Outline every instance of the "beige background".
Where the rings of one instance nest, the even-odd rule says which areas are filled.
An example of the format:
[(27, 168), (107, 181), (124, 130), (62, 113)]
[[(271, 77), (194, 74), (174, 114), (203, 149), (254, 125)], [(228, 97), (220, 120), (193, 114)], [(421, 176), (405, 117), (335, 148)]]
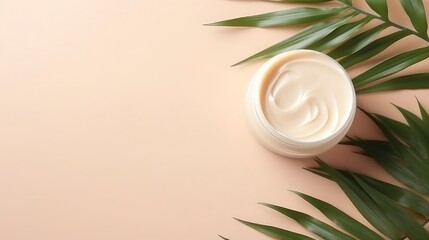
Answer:
[[(0, 240), (48, 240), (125, 239), (129, 240), (216, 239), (219, 233), (234, 239), (268, 239), (232, 220), (236, 217), (303, 231), (298, 225), (261, 206), (256, 202), (269, 202), (283, 205), (319, 216), (317, 212), (287, 190), (298, 190), (332, 202), (360, 218), (334, 184), (308, 173), (300, 168), (314, 164), (311, 160), (293, 160), (274, 155), (259, 145), (248, 130), (244, 110), (244, 97), (249, 80), (261, 62), (230, 68), (231, 64), (294, 33), (294, 29), (231, 29), (201, 26), (202, 24), (227, 18), (282, 9), (282, 5), (255, 1), (197, 0), (166, 1), (110, 0), (0, 0)], [(359, 106), (371, 111), (399, 117), (390, 102), (416, 110), (415, 95), (429, 108), (428, 91), (402, 91), (398, 92), (359, 96)], [(322, 156), (327, 162), (386, 178), (372, 162), (357, 156), (344, 146), (339, 146)], [(370, 137), (378, 136), (378, 130), (359, 113), (349, 134)], [(422, 43), (409, 37), (405, 43), (395, 45), (389, 52)], [(395, 5), (393, 11), (396, 21), (409, 24)], [(410, 69), (415, 72), (428, 68), (427, 60)]]

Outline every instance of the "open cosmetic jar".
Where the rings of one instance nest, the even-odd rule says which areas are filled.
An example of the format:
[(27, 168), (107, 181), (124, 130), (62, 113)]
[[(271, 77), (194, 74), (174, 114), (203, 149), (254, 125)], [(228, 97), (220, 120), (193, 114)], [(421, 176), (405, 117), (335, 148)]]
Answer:
[(248, 117), (251, 128), (258, 139), (265, 147), (278, 154), (294, 158), (303, 158), (315, 156), (328, 150), (341, 141), (348, 131), (353, 121), (356, 109), (356, 95), (353, 85), (349, 76), (339, 63), (325, 54), (311, 50), (293, 50), (275, 56), (261, 66), (254, 75), (249, 87), (247, 97), (247, 109)]

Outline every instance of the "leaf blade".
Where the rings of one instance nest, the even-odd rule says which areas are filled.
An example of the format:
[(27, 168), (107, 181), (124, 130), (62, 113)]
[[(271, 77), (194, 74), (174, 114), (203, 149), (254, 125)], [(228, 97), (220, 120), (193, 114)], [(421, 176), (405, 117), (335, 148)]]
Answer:
[[(361, 148), (365, 150), (367, 154), (375, 160), (390, 174), (399, 181), (405, 185), (421, 193), (429, 194), (429, 186), (423, 182), (423, 180), (417, 176), (415, 172), (411, 170), (411, 166), (403, 161), (395, 145), (398, 141), (397, 138), (407, 142), (415, 148), (424, 148), (418, 139), (412, 134), (408, 125), (386, 117), (376, 114), (371, 114), (365, 111), (363, 111), (380, 129), (387, 138), (390, 139), (390, 143), (386, 141), (383, 148), (380, 145), (373, 141), (368, 144), (363, 144), (366, 140), (361, 140), (355, 141)], [(384, 152), (379, 150), (384, 148)]]
[(339, 62), (344, 68), (349, 68), (374, 56), (381, 52), (399, 40), (409, 35), (409, 33), (403, 31), (399, 31), (383, 37), (376, 40), (360, 50), (346, 57)]
[(354, 78), (353, 81), (356, 87), (360, 87), (364, 85), (372, 82), (379, 79), (389, 76), (402, 70), (429, 57), (429, 47), (424, 47), (422, 48), (416, 49), (405, 52), (394, 56), (380, 63), (361, 74)]
[(367, 227), (345, 213), (332, 205), (328, 203), (305, 194), (297, 192), (293, 192), (312, 205), (320, 211), (327, 217), (337, 225), (343, 229), (359, 239), (383, 240), (383, 238), (373, 231)]
[(407, 235), (410, 240), (414, 240), (429, 239), (429, 234), (417, 221), (417, 220), (407, 213), (402, 209), (393, 201), (382, 194), (367, 184), (361, 179), (357, 175), (353, 175), (358, 183), (371, 197), (378, 205), (389, 218), (399, 228)]
[(311, 44), (326, 36), (330, 33), (337, 28), (350, 20), (356, 14), (351, 14), (341, 18), (337, 21), (324, 22), (314, 25), (303, 30), (294, 35), (255, 54), (233, 65), (234, 66), (242, 64), (247, 62), (252, 61), (263, 59), (271, 57), (288, 50), (292, 50), (296, 49), (305, 48)]
[(419, 108), (420, 113), (423, 121), (427, 123), (429, 123), (429, 114), (423, 106), (419, 100), (417, 100)]
[(400, 0), (401, 3), (404, 9), (411, 21), (414, 27), (419, 33), (425, 35), (423, 36), (427, 36), (427, 32), (428, 26), (426, 17), (425, 8), (422, 0)]
[(379, 25), (359, 34), (352, 38), (335, 49), (328, 53), (328, 55), (335, 59), (337, 59), (353, 53), (361, 49), (366, 46), (371, 42), (372, 42), (372, 38), (386, 28), (387, 28), (387, 24), (381, 24)]
[(300, 25), (312, 23), (321, 21), (338, 14), (345, 9), (343, 8), (324, 8), (302, 7), (298, 7), (279, 11), (262, 14), (230, 19), (222, 21), (206, 24), (208, 26), (218, 26), (241, 27), (276, 27), (287, 26)]
[(388, 197), (402, 206), (411, 210), (423, 216), (429, 216), (429, 202), (425, 199), (419, 195), (407, 189), (399, 187), (395, 185), (385, 182), (369, 177), (361, 175), (358, 175), (360, 178), (373, 188)]
[(429, 88), (429, 73), (420, 73), (418, 74), (412, 74), (398, 77), (384, 81), (362, 89), (357, 89), (357, 93), (369, 93), (387, 91), (413, 89), (425, 89)]
[(316, 161), (319, 165), (323, 171), (329, 175), (333, 181), (335, 181), (349, 198), (362, 215), (376, 228), (381, 232), (387, 236), (393, 239), (398, 239), (401, 237), (399, 232), (396, 226), (385, 216), (381, 210), (371, 198), (359, 187), (354, 183), (337, 171), (324, 162), (317, 158)]
[(371, 19), (367, 18), (363, 18), (363, 19), (353, 22), (344, 24), (333, 31), (325, 37), (316, 42), (309, 46), (309, 48), (315, 50), (320, 51), (324, 51), (331, 48), (336, 46), (342, 43), (349, 38), (357, 31), (367, 24)]
[(388, 10), (387, 1), (385, 0), (365, 0), (366, 2), (370, 7), (373, 10), (381, 16), (382, 18), (387, 19), (388, 19)]
[(325, 239), (334, 240), (355, 240), (355, 239), (344, 233), (317, 219), (307, 214), (293, 210), (274, 205), (265, 203), (262, 203), (262, 205), (266, 206), (286, 216), (291, 218), (297, 222), (308, 230)]
[(297, 240), (314, 240), (314, 239), (301, 234), (296, 233), (282, 229), (275, 227), (266, 225), (258, 224), (238, 219), (236, 219), (236, 220), (245, 225), (259, 232), (275, 239), (282, 240), (296, 239)]

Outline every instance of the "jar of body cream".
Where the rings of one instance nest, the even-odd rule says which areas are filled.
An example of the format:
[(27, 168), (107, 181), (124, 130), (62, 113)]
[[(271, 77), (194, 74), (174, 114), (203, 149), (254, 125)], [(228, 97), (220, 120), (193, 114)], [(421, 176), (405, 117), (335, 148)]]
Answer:
[(263, 145), (274, 152), (281, 155), (296, 158), (302, 158), (315, 156), (328, 150), (341, 141), (349, 129), (354, 118), (356, 107), (356, 97), (354, 88), (350, 78), (345, 70), (335, 60), (320, 52), (309, 50), (293, 50), (278, 55), (267, 61), (255, 74), (250, 84), (247, 96), (247, 107), (248, 117), (252, 130)]

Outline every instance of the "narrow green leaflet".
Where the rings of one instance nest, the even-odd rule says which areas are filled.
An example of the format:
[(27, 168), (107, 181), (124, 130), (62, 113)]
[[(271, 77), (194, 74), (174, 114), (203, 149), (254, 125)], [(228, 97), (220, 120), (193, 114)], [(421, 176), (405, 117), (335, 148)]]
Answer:
[(332, 32), (327, 36), (325, 38), (321, 39), (318, 41), (309, 46), (308, 48), (319, 51), (323, 51), (329, 49), (338, 45), (342, 43), (346, 40), (348, 39), (356, 32), (369, 22), (371, 20), (368, 18), (363, 18), (363, 19), (353, 22), (345, 24), (339, 27)]
[(386, 19), (388, 19), (388, 8), (387, 1), (385, 0), (365, 0), (368, 5), (377, 13), (383, 18)]
[(321, 177), (325, 178), (332, 181), (332, 178), (325, 172), (319, 167), (310, 167), (308, 168), (303, 168), (306, 170)]
[(426, 110), (422, 105), (419, 100), (417, 100), (421, 116), (423, 122), (424, 122), (429, 125), (429, 114)]
[(346, 9), (344, 8), (321, 8), (302, 7), (298, 8), (295, 8), (274, 12), (251, 16), (236, 18), (218, 22), (207, 24), (209, 26), (228, 26), (251, 27), (273, 27), (286, 26), (306, 24), (311, 23), (323, 21), (323, 20), (336, 15)]
[(290, 239), (297, 240), (314, 240), (314, 239), (301, 234), (296, 233), (282, 229), (276, 227), (259, 224), (253, 223), (246, 221), (238, 219), (235, 219), (242, 223), (252, 228), (257, 231), (275, 239), (280, 240), (292, 240)]
[(359, 239), (383, 240), (383, 238), (373, 231), (367, 227), (351, 217), (342, 211), (330, 204), (305, 194), (297, 192), (293, 192), (302, 198), (312, 205), (320, 211), (327, 217), (337, 225), (343, 229)]
[(359, 146), (370, 156), (381, 163), (384, 162), (391, 164), (397, 163), (401, 165), (401, 168), (408, 169), (408, 168), (417, 169), (413, 172), (416, 174), (421, 173), (424, 177), (420, 179), (429, 181), (429, 180), (424, 173), (427, 169), (428, 161), (428, 151), (427, 147), (429, 139), (426, 127), (429, 124), (423, 122), (416, 115), (402, 111), (403, 115), (411, 121), (411, 127), (400, 122), (375, 114), (369, 114), (365, 112), (377, 125), (383, 132), (389, 141), (387, 142), (383, 142), (371, 140), (361, 140), (359, 139), (350, 141), (351, 144)]
[(350, 14), (336, 21), (324, 22), (314, 25), (303, 30), (293, 36), (286, 39), (270, 47), (235, 64), (233, 66), (241, 64), (250, 61), (268, 58), (289, 50), (304, 48), (321, 39), (325, 37), (330, 33), (340, 26), (349, 21), (356, 14)]
[(352, 202), (361, 214), (376, 228), (385, 235), (393, 239), (400, 239), (401, 235), (398, 229), (369, 196), (364, 192), (362, 188), (358, 186), (340, 173), (319, 159), (316, 159), (322, 170), (328, 174), (332, 180), (336, 182)]
[[(411, 164), (405, 164), (405, 162), (410, 162), (410, 160), (400, 155), (403, 150), (401, 148), (407, 147), (402, 143), (408, 139), (414, 139), (408, 142), (412, 147), (426, 149), (420, 142), (420, 140), (413, 135), (411, 130), (408, 126), (408, 132), (403, 126), (392, 120), (388, 121), (386, 117), (382, 117), (375, 114), (370, 114), (364, 111), (363, 111), (380, 129), (387, 138), (389, 142), (383, 145), (378, 144), (373, 141), (368, 141), (358, 140), (354, 142), (364, 150), (365, 150), (366, 154), (375, 160), (390, 174), (405, 185), (417, 191), (424, 193), (429, 194), (429, 185), (421, 178), (420, 178), (418, 173), (411, 170), (418, 163), (413, 161), (411, 158)], [(387, 144), (388, 147), (382, 148)], [(398, 136), (401, 140), (397, 140)]]
[[(353, 173), (361, 179), (367, 184), (379, 192), (386, 196), (400, 205), (413, 211), (423, 216), (429, 216), (429, 202), (425, 199), (419, 195), (407, 189), (399, 187), (395, 185), (385, 182), (379, 180), (374, 178), (359, 174)], [(332, 211), (331, 215), (337, 217), (342, 215), (341, 213), (337, 213), (338, 209), (336, 211), (335, 209), (331, 210), (333, 206), (329, 206), (329, 204), (322, 201), (301, 193), (296, 193), (317, 208), (329, 218), (335, 222), (329, 215), (325, 214), (325, 211)], [(327, 173), (323, 172), (323, 170), (319, 168), (313, 168), (308, 170), (322, 177), (332, 180)], [(349, 172), (336, 170), (342, 174), (352, 180), (354, 179), (353, 175)], [(359, 229), (358, 234), (364, 232), (366, 235), (366, 230), (357, 226), (353, 225), (352, 230)], [(379, 239), (373, 236), (371, 237), (364, 237), (356, 235), (360, 239)], [(344, 226), (337, 225), (348, 231)], [(346, 218), (350, 216), (346, 215), (343, 217)]]
[[(409, 147), (413, 148), (416, 151), (425, 151), (425, 147), (422, 144), (421, 140), (413, 135), (410, 127), (406, 124), (384, 116), (377, 114), (370, 114), (364, 111), (362, 111), (366, 114), (381, 128), (384, 129), (381, 131), (391, 134), (399, 139)], [(392, 153), (394, 152), (391, 145), (390, 143), (388, 151)]]
[(429, 73), (417, 73), (419, 74), (414, 74), (402, 76), (387, 80), (368, 87), (363, 89), (357, 89), (356, 93), (369, 93), (387, 91), (399, 90), (408, 89), (425, 89), (429, 88)]
[(358, 175), (359, 177), (374, 189), (388, 197), (402, 206), (411, 210), (423, 216), (429, 216), (429, 202), (419, 195), (415, 193), (404, 188), (399, 187), (386, 182), (381, 181), (373, 178), (361, 175)]
[(270, 204), (263, 203), (262, 205), (266, 206), (272, 209), (277, 211), (282, 214), (293, 219), (308, 230), (323, 238), (327, 240), (355, 240), (355, 239), (323, 222), (307, 214), (303, 213), (293, 210), (274, 205)]
[(231, 240), (220, 235), (217, 235), (224, 240)]
[(384, 133), (392, 147), (393, 151), (392, 157), (396, 162), (401, 164), (404, 169), (409, 169), (409, 171), (413, 173), (413, 175), (417, 177), (425, 186), (429, 186), (429, 175), (427, 174), (429, 170), (427, 164), (421, 161), (421, 157), (418, 153), (414, 151), (399, 139), (391, 134)]
[(335, 59), (337, 59), (353, 53), (361, 49), (366, 46), (373, 41), (373, 37), (380, 33), (382, 30), (386, 29), (388, 25), (384, 24), (381, 24), (361, 33), (348, 40), (332, 51), (328, 53), (328, 55)]
[(358, 183), (371, 197), (378, 205), (382, 209), (384, 214), (402, 231), (406, 234), (410, 240), (418, 240), (429, 239), (429, 233), (418, 223), (416, 219), (406, 212), (397, 204), (393, 201), (374, 189), (363, 181), (358, 176), (354, 175), (355, 178)]
[[(419, 169), (418, 169), (416, 173), (423, 171), (429, 171), (429, 162), (427, 148), (429, 144), (429, 134), (428, 123), (424, 121), (416, 115), (405, 109), (397, 106), (396, 107), (401, 113), (404, 117), (410, 127), (410, 130), (415, 137), (421, 142), (421, 148), (412, 148), (412, 154), (415, 158), (414, 162), (421, 165)], [(429, 178), (426, 178), (427, 174), (424, 174), (422, 180), (426, 180), (429, 186)], [(409, 164), (410, 166), (414, 166), (410, 163)]]
[(372, 42), (365, 47), (358, 51), (350, 55), (339, 61), (340, 64), (345, 68), (349, 68), (370, 58), (378, 54), (399, 40), (409, 35), (406, 31), (399, 31), (380, 38)]
[(400, 0), (401, 3), (405, 11), (409, 17), (415, 29), (421, 34), (425, 36), (427, 36), (427, 30), (428, 26), (426, 17), (425, 8), (422, 0)]
[(372, 158), (385, 170), (396, 179), (405, 185), (420, 192), (429, 193), (429, 189), (411, 170), (400, 161), (399, 162), (397, 157), (392, 155), (393, 150), (389, 151), (382, 150), (385, 144), (378, 141), (368, 140), (356, 140), (352, 141), (353, 145), (358, 146), (364, 150), (364, 155)]
[[(419, 195), (414, 192), (404, 188), (385, 182), (381, 181), (377, 179), (360, 174), (352, 173), (344, 171), (336, 170), (345, 176), (353, 180), (354, 176), (353, 175), (357, 176), (367, 184), (382, 194), (394, 201), (400, 205), (413, 211), (423, 216), (429, 216), (429, 202), (425, 199)], [(311, 169), (312, 172), (328, 179), (332, 180), (328, 175), (319, 168)]]
[(398, 106), (395, 107), (401, 112), (408, 124), (412, 130), (415, 136), (422, 140), (429, 140), (429, 129), (427, 123), (426, 123), (420, 118), (416, 115), (408, 110)]
[(372, 82), (379, 79), (389, 76), (417, 63), (429, 57), (429, 47), (425, 47), (413, 50), (402, 53), (390, 58), (370, 69), (361, 74), (353, 79), (353, 83), (354, 83), (356, 87), (360, 87), (364, 85)]

